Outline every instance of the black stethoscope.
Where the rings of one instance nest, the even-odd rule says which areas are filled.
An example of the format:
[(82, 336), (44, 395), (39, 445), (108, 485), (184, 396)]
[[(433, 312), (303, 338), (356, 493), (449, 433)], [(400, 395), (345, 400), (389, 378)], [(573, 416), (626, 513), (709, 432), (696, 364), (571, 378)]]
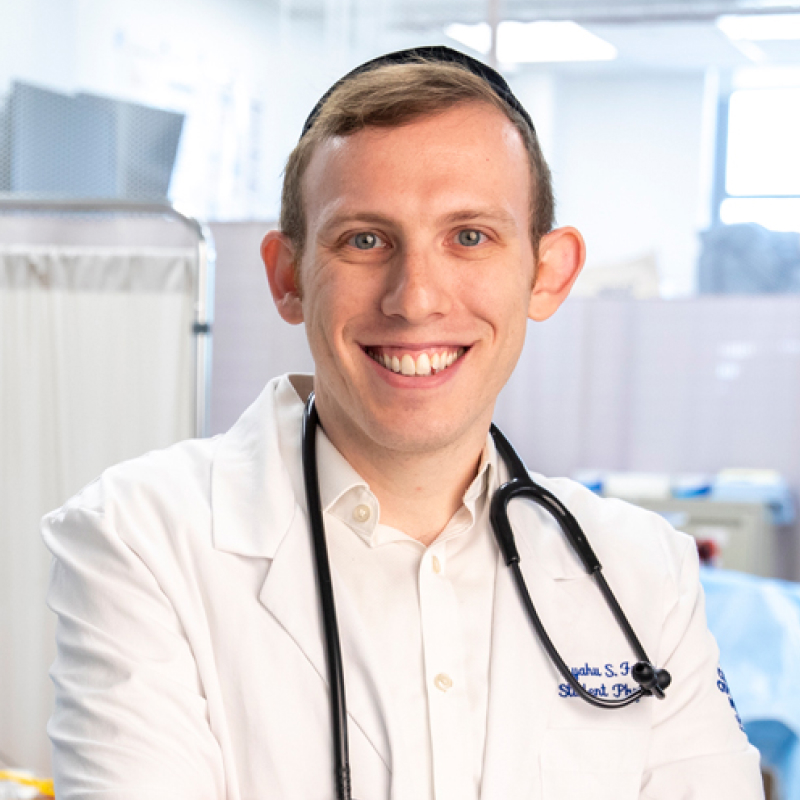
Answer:
[[(653, 666), (601, 572), (601, 565), (575, 518), (554, 495), (532, 481), (522, 461), (499, 429), (492, 425), (490, 430), (495, 444), (512, 476), (493, 496), (490, 509), (490, 522), (506, 564), (510, 568), (523, 604), (542, 645), (560, 673), (577, 695), (590, 704), (602, 708), (621, 708), (650, 695), (663, 699), (665, 689), (672, 683), (668, 671)], [(507, 513), (508, 503), (519, 497), (530, 499), (549, 512), (557, 522), (588, 573), (592, 575), (638, 660), (629, 673), (640, 687), (625, 698), (615, 700), (593, 696), (580, 684), (561, 657), (547, 634), (530, 597), (519, 566), (520, 559)], [(350, 800), (351, 796), (346, 706), (343, 668), (318, 480), (316, 450), (316, 428), (320, 424), (312, 393), (307, 400), (303, 417), (302, 440), (303, 469), (318, 588), (320, 597), (329, 682), (336, 793), (337, 800)]]

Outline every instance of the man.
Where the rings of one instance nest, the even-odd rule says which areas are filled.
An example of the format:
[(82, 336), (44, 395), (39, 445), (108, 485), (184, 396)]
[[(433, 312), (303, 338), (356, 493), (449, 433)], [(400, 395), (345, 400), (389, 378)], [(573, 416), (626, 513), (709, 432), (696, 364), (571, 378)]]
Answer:
[[(643, 646), (673, 677), (665, 698), (648, 697), (617, 711), (594, 707), (577, 698), (537, 640), (491, 534), (488, 503), (508, 473), (488, 434), (495, 401), (520, 355), (528, 319), (545, 320), (562, 304), (584, 261), (584, 242), (574, 228), (553, 228), (550, 179), (529, 120), (498, 74), (443, 47), (387, 56), (347, 76), (317, 106), (287, 167), (280, 228), (264, 239), (262, 252), (273, 297), (284, 320), (306, 326), (316, 374), (275, 380), (227, 435), (214, 440), (188, 442), (111, 469), (45, 522), (45, 538), (56, 559), (49, 601), (59, 616), (55, 712), (50, 725), (59, 798), (272, 798), (304, 800), (335, 797), (326, 663), (301, 461), (302, 405), (313, 388), (321, 426), (316, 432), (319, 484), (341, 640), (354, 797), (401, 800), (662, 799), (742, 800), (761, 797), (757, 758), (718, 684), (716, 647), (706, 629), (693, 542), (648, 513), (596, 497), (570, 481), (538, 478), (581, 522)], [(533, 505), (517, 500), (510, 513), (530, 592), (561, 654), (582, 685), (596, 698), (621, 699), (634, 692), (631, 646), (552, 519)]]

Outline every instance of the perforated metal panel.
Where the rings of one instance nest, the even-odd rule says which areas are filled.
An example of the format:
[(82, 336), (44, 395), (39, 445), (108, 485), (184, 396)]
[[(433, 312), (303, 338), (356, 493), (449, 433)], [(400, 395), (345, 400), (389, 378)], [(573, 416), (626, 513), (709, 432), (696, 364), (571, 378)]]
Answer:
[(184, 119), (182, 114), (85, 93), (69, 95), (15, 81), (0, 113), (0, 191), (31, 195), (158, 200), (166, 199)]

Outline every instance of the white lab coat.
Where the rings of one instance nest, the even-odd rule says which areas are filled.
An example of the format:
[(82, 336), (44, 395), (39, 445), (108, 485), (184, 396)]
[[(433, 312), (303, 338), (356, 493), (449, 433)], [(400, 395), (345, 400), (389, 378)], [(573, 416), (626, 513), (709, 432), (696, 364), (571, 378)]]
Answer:
[[(226, 435), (210, 440), (189, 441), (112, 468), (44, 522), (44, 537), (55, 558), (48, 603), (58, 615), (58, 655), (52, 669), (57, 704), (48, 729), (54, 745), (54, 766), (58, 800), (328, 800), (333, 797), (329, 714), (322, 640), (300, 468), (301, 401), (287, 378), (275, 380)], [(578, 517), (605, 568), (605, 574), (652, 660), (671, 671), (674, 683), (663, 702), (649, 698), (622, 710), (598, 710), (559, 689), (560, 679), (532, 632), (507, 571), (498, 556), (482, 800), (751, 800), (762, 797), (757, 755), (741, 732), (727, 695), (717, 685), (717, 649), (706, 627), (693, 542), (652, 515), (616, 501), (602, 500), (570, 481), (541, 479)], [(554, 525), (538, 508), (517, 502), (512, 511), (525, 577), (546, 625), (567, 663), (578, 670), (587, 686), (610, 695), (621, 682), (632, 654), (591, 578), (586, 576)], [(411, 800), (406, 779), (415, 768), (413, 749), (401, 749), (383, 711), (388, 693), (358, 621), (358, 613), (334, 575), (346, 677), (354, 797), (364, 800)]]

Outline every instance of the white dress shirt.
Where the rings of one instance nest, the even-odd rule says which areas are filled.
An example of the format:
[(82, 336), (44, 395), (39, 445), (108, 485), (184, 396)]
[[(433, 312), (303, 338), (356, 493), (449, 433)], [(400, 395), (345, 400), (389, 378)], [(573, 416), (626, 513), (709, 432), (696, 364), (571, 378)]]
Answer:
[(479, 799), (486, 731), (493, 604), (498, 550), (490, 529), (488, 498), (497, 486), (497, 452), (488, 436), (477, 475), (464, 494), (463, 503), (435, 541), (427, 547), (401, 531), (381, 523), (378, 499), (320, 429), (317, 436), (321, 496), (332, 567), (359, 611), (391, 702), (387, 722), (397, 743), (407, 752), (404, 761), (413, 765), (414, 796), (420, 800), (475, 800)]

